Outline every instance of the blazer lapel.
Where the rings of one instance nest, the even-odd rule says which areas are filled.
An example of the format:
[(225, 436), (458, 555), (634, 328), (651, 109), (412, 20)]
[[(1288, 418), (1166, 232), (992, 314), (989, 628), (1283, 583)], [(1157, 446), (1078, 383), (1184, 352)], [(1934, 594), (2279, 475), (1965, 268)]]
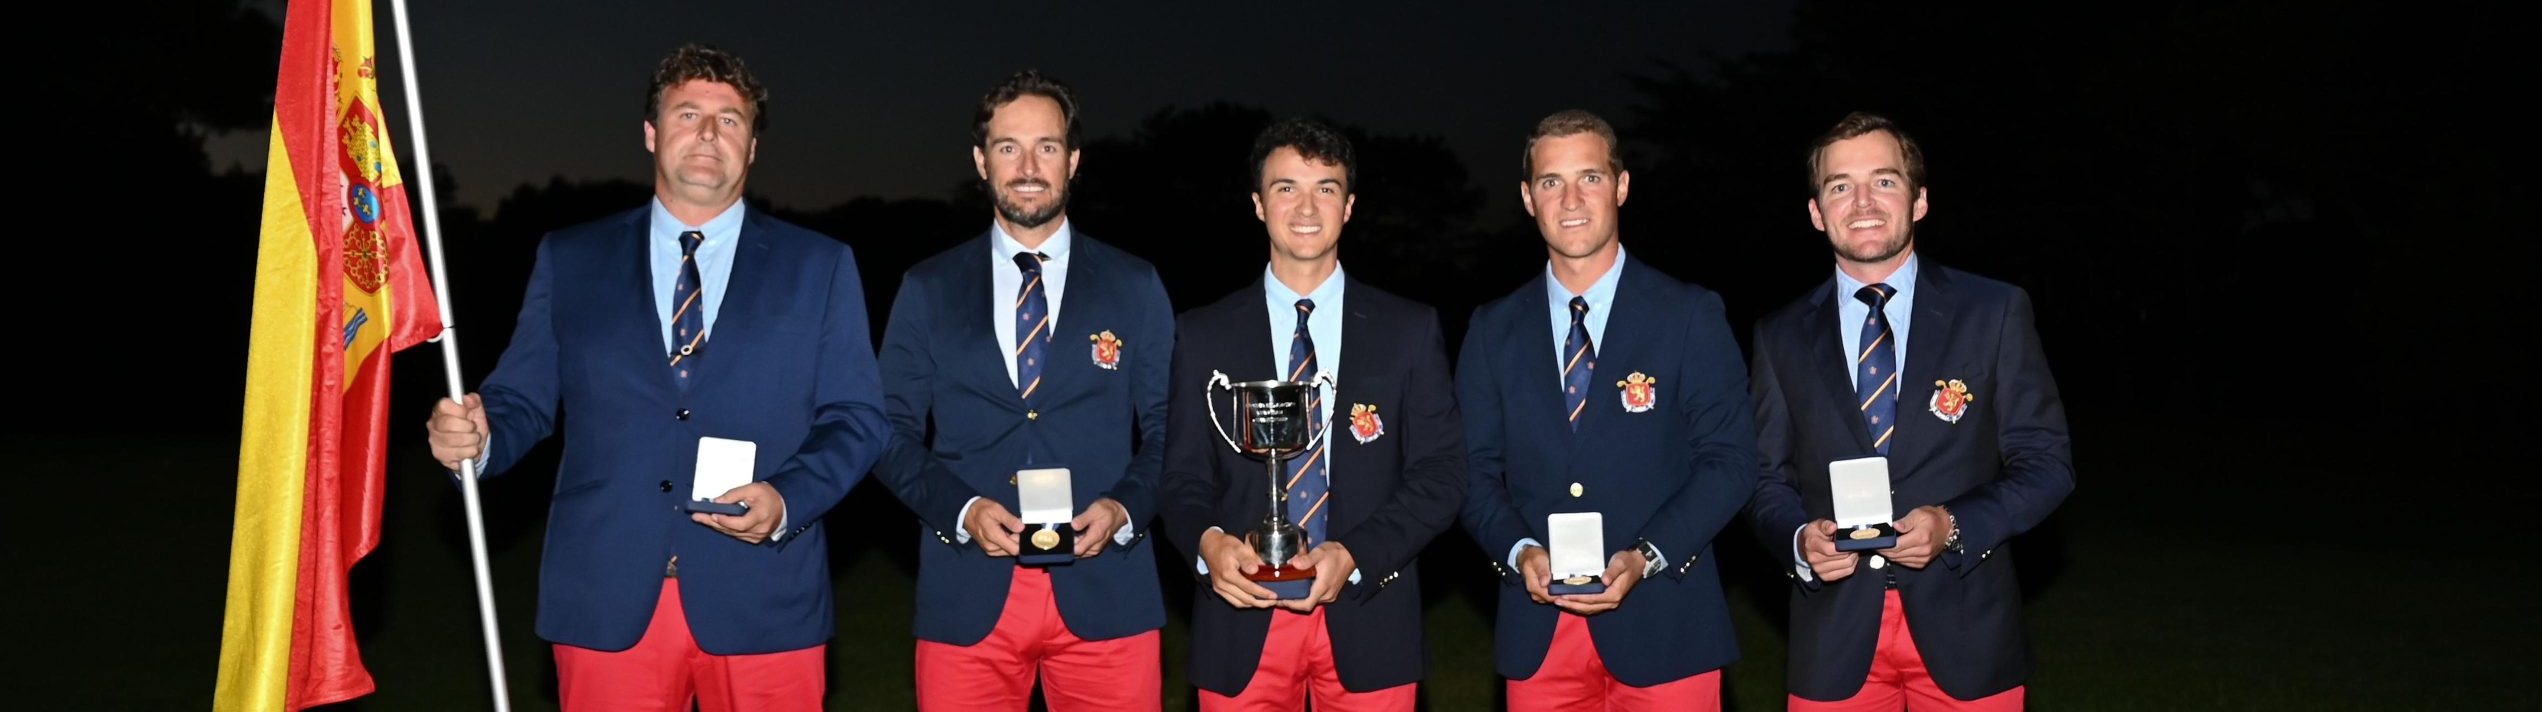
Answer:
[(1899, 386), (1897, 442), (1892, 443), (1892, 478), (1905, 477), (1930, 456), (1950, 425), (1932, 416), (1928, 409), (1934, 382), (1960, 375), (1942, 373), (1943, 365), (1951, 362), (1949, 352), (1955, 343), (1952, 330), (1957, 304), (1947, 276), (1938, 266), (1927, 263), (1919, 269), (1915, 308), (1911, 317), (1909, 350)]
[(982, 401), (1022, 411), (1024, 405), (1017, 386), (1006, 374), (1015, 354), (1015, 343), (1000, 343), (994, 322), (1008, 317), (1012, 310), (1002, 307), (1014, 299), (1014, 295), (996, 295), (994, 271), (1006, 266), (994, 264), (990, 233), (985, 233), (955, 248), (970, 265), (953, 269), (953, 283), (948, 286), (946, 313), (933, 320), (948, 332), (944, 341), (951, 351), (942, 357), (939, 374), (978, 395)]
[(1638, 370), (1656, 367), (1644, 361), (1649, 350), (1646, 330), (1635, 327), (1652, 323), (1655, 306), (1642, 297), (1650, 292), (1644, 288), (1648, 276), (1641, 273), (1642, 266), (1628, 256), (1607, 316), (1602, 340), (1594, 340), (1595, 348), (1584, 409), (1579, 426), (1579, 437), (1573, 438), (1574, 454), (1601, 433), (1612, 432), (1618, 424), (1614, 420), (1624, 414), (1619, 387), (1611, 385)]
[(1108, 324), (1109, 274), (1091, 250), (1086, 249), (1085, 236), (1079, 233), (1070, 258), (1066, 298), (1050, 324), (1050, 340), (1045, 351), (1044, 382), (1032, 400), (1044, 403), (1057, 402), (1066, 394), (1075, 394), (1087, 385), (1091, 371), (1098, 370), (1091, 360), (1091, 341), (1084, 337), (1113, 327)]
[(1808, 364), (1806, 371), (1814, 374), (1827, 395), (1822, 400), (1838, 411), (1836, 420), (1842, 423), (1857, 445), (1858, 451), (1868, 454), (1876, 452), (1859, 404), (1855, 399), (1856, 390), (1852, 383), (1851, 372), (1853, 365), (1841, 339), (1841, 330), (1854, 326), (1842, 323), (1838, 316), (1840, 304), (1834, 300), (1847, 297), (1836, 295), (1837, 281), (1832, 277), (1819, 290), (1805, 319), (1802, 363)]
[(1351, 409), (1353, 403), (1374, 403), (1375, 399), (1362, 396), (1362, 389), (1354, 385), (1379, 372), (1377, 361), (1382, 352), (1380, 326), (1369, 317), (1367, 311), (1349, 298), (1349, 292), (1368, 293), (1359, 281), (1346, 279), (1344, 301), (1351, 306), (1343, 316), (1341, 327), (1341, 353), (1337, 370), (1334, 400), (1327, 404), (1324, 420), (1332, 461), (1329, 491), (1351, 490), (1331, 499), (1330, 523), (1354, 521), (1345, 516), (1355, 516), (1355, 505), (1362, 494), (1346, 484), (1366, 480), (1351, 475), (1361, 471), (1371, 453), (1364, 453), (1356, 441), (1346, 444), (1338, 441), (1350, 437)]
[(1566, 420), (1562, 379), (1557, 358), (1561, 346), (1552, 335), (1550, 324), (1542, 320), (1548, 316), (1547, 276), (1541, 273), (1517, 293), (1518, 333), (1502, 348), (1508, 368), (1514, 368), (1520, 386), (1513, 391), (1516, 397), (1506, 407), (1520, 409), (1538, 423), (1533, 430), (1567, 437), (1570, 433)]
[(748, 211), (745, 215), (735, 247), (733, 262), (713, 324), (708, 328), (707, 343), (698, 373), (691, 375), (697, 380), (690, 388), (693, 393), (713, 382), (722, 374), (746, 367), (743, 362), (749, 357), (753, 338), (762, 327), (759, 316), (765, 293), (778, 281), (771, 273), (773, 248), (768, 240), (759, 211)]
[(650, 251), (649, 210), (633, 211), (626, 227), (627, 237), (610, 245), (604, 261), (621, 267), (606, 271), (622, 280), (611, 290), (623, 295), (623, 318), (608, 330), (625, 351), (624, 359), (638, 374), (650, 372), (651, 376), (636, 376), (637, 381), (652, 384), (664, 393), (677, 393), (677, 385), (668, 364), (668, 352), (663, 334), (668, 329), (656, 307)]

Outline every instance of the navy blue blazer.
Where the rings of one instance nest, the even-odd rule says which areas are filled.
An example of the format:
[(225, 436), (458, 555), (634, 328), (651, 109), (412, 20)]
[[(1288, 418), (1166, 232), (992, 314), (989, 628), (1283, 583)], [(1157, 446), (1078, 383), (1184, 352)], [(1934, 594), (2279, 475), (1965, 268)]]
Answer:
[[(1371, 691), (1419, 681), (1429, 660), (1422, 632), (1422, 600), (1416, 557), (1430, 540), (1453, 525), (1466, 488), (1463, 432), (1435, 310), (1345, 277), (1341, 346), (1334, 401), (1327, 410), (1331, 464), (1327, 534), (1351, 553), (1361, 577), (1324, 608), (1338, 677), (1350, 691)], [(1181, 317), (1181, 339), (1175, 349), (1164, 497), (1166, 530), (1183, 553), (1173, 564), (1194, 573), (1201, 535), (1214, 526), (1239, 537), (1268, 514), (1268, 484), (1261, 459), (1236, 453), (1213, 428), (1203, 387), (1214, 369), (1239, 382), (1278, 378), (1262, 281), (1251, 286)], [(1287, 611), (1237, 608), (1224, 604), (1203, 577), (1194, 586), (1190, 679), (1199, 688), (1231, 696), (1240, 694), (1256, 672), (1273, 615), (1296, 615)], [(1376, 435), (1363, 443), (1352, 431), (1355, 405), (1374, 406)], [(1217, 406), (1231, 409), (1227, 393), (1218, 393)]]
[[(1126, 507), (1135, 531), (1129, 545), (1108, 545), (1097, 556), (1048, 569), (1060, 614), (1071, 632), (1088, 641), (1116, 638), (1162, 628), (1164, 617), (1152, 550), (1138, 546), (1148, 535), (1165, 431), (1165, 376), (1174, 339), (1171, 306), (1152, 265), (1079, 232), (1074, 235), (1066, 295), (1054, 324), (1042, 384), (1028, 401), (1007, 377), (1004, 362), (1013, 349), (995, 337), (992, 302), (991, 237), (985, 234), (915, 264), (904, 278), (886, 329), (881, 357), (893, 444), (874, 472), (916, 513), (920, 560), (914, 633), (921, 639), (956, 645), (973, 645), (989, 635), (1000, 618), (1016, 564), (1012, 557), (989, 557), (973, 543), (957, 543), (960, 510), (976, 495), (1019, 510), (1014, 473), (1028, 467), (1068, 467), (1078, 510), (1109, 496)], [(1106, 330), (1123, 343), (1114, 370), (1095, 364), (1091, 337)]]
[[(750, 654), (797, 650), (821, 644), (834, 633), (823, 516), (856, 484), (888, 442), (862, 287), (852, 251), (846, 245), (754, 210), (746, 212), (725, 297), (690, 389), (682, 394), (670, 371), (650, 279), (649, 206), (550, 234), (541, 242), (513, 337), (481, 391), (491, 431), (486, 473), (503, 473), (562, 424), (564, 447), (549, 516), (540, 577), (537, 633), (549, 641), (607, 651), (628, 649), (642, 637), (656, 605), (666, 562), (678, 554), (680, 592), (696, 642), (710, 654)], [(791, 530), (771, 545), (753, 546), (692, 522), (684, 512), (702, 435), (756, 442), (755, 479), (770, 483), (784, 499)]]
[[(1926, 263), (1917, 281), (1908, 361), (1903, 365), (1897, 428), (1889, 457), (1894, 513), (1939, 503), (1953, 513), (1961, 532), (1960, 551), (1945, 551), (1936, 567), (1860, 569), (1833, 584), (1801, 581), (1792, 594), (1788, 690), (1803, 699), (1836, 700), (1855, 695), (1869, 673), (1879, 631), (1885, 576), (1894, 575), (1918, 647), (1938, 687), (1955, 697), (1972, 700), (2020, 685), (2031, 665), (2020, 621), (2020, 597), (2010, 540), (2043, 520), (2074, 488), (2070, 446), (2059, 393), (2043, 356), (2027, 294), (2012, 285)], [(1856, 403), (1840, 338), (1836, 281), (1829, 282), (1762, 318), (1756, 328), (1753, 390), (1762, 456), (1751, 507), (1758, 538), (1789, 577), (1799, 579), (1791, 562), (1794, 531), (1808, 521), (1832, 517), (1828, 462), (1877, 455)], [(1962, 380), (1973, 398), (1956, 424), (1937, 417), (1931, 407), (1936, 381)]]
[[(1658, 684), (1721, 668), (1738, 658), (1736, 644), (1711, 549), (1712, 541), (1744, 504), (1755, 466), (1754, 430), (1742, 360), (1716, 293), (1674, 279), (1627, 255), (1577, 434), (1570, 429), (1548, 311), (1545, 277), (1540, 274), (1512, 294), (1477, 308), (1457, 368), (1458, 393), (1466, 418), (1473, 484), (1463, 512), (1464, 525), (1503, 576), (1495, 628), (1497, 672), (1521, 680), (1536, 674), (1550, 644), (1560, 609), (1530, 601), (1519, 574), (1505, 565), (1511, 547), (1524, 538), (1545, 542), (1547, 515), (1566, 512), (1601, 512), (1607, 549), (1621, 552), (1646, 539), (1661, 551), (1668, 567), (1632, 589), (1619, 607), (1588, 619), (1595, 644), (1614, 678), (1637, 687)], [(1658, 380), (1655, 405), (1644, 413), (1627, 412), (1616, 384), (1636, 371)]]

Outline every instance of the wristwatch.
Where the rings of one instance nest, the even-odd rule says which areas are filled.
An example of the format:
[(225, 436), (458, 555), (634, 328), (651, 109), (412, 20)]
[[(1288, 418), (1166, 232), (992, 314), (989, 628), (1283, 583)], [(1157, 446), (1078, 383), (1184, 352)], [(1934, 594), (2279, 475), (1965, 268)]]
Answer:
[(1962, 551), (1961, 542), (1961, 531), (1954, 515), (1947, 508), (1943, 509), (1949, 528), (1949, 533), (1941, 545), (1943, 549), (1951, 551)]
[(1642, 577), (1647, 578), (1655, 576), (1664, 569), (1665, 562), (1658, 549), (1645, 539), (1637, 541), (1634, 549), (1646, 558), (1646, 563)]

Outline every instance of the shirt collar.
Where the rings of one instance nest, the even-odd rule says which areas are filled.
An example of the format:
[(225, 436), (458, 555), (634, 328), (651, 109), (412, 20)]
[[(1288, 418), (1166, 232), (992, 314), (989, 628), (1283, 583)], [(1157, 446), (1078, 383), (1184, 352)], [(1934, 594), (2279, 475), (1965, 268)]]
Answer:
[(1319, 311), (1335, 304), (1343, 295), (1344, 269), (1336, 262), (1335, 270), (1321, 283), (1305, 295), (1298, 294), (1283, 282), (1266, 266), (1263, 278), (1266, 289), (1266, 302), (1280, 309), (1293, 308), (1296, 301), (1302, 298), (1313, 300)]
[(703, 233), (705, 242), (710, 244), (736, 235), (746, 212), (746, 201), (737, 200), (723, 212), (700, 225), (690, 226), (673, 216), (658, 196), (651, 202), (651, 232), (658, 239), (672, 241), (674, 245), (681, 232), (695, 230)]
[(1012, 262), (1015, 255), (1029, 251), (1042, 253), (1045, 263), (1064, 263), (1072, 247), (1072, 228), (1063, 216), (1060, 226), (1037, 250), (1029, 250), (993, 220), (991, 227), (993, 256), (1002, 264)]
[(1603, 313), (1612, 303), (1627, 255), (1619, 244), (1617, 257), (1613, 264), (1595, 280), (1585, 294), (1573, 295), (1553, 274), (1551, 261), (1547, 263), (1545, 276), (1549, 301), (1556, 306), (1567, 306), (1573, 296), (1585, 297), (1593, 313)]
[[(1897, 291), (1888, 300), (1896, 302), (1911, 295), (1914, 291), (1919, 271), (1919, 256), (1911, 253), (1894, 273), (1883, 282)], [(1869, 285), (1857, 280), (1840, 268), (1836, 272), (1839, 298), (1850, 299), (1863, 288)]]

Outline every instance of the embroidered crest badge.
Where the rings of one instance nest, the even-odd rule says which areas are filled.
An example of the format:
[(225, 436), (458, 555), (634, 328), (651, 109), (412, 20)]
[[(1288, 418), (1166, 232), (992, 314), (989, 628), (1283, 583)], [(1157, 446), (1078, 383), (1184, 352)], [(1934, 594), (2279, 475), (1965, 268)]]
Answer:
[(1349, 428), (1354, 439), (1361, 444), (1368, 444), (1385, 434), (1383, 423), (1378, 414), (1376, 406), (1367, 404), (1355, 404), (1351, 407)]
[(1094, 365), (1105, 370), (1118, 370), (1123, 342), (1112, 331), (1107, 330), (1089, 336), (1091, 343), (1091, 360)]
[(1928, 404), (1929, 410), (1938, 418), (1948, 423), (1956, 424), (1966, 413), (1974, 398), (1968, 391), (1966, 384), (1957, 378), (1946, 381), (1935, 381), (1935, 390)]
[(1656, 401), (1656, 391), (1657, 379), (1638, 372), (1632, 372), (1624, 381), (1618, 381), (1616, 385), (1620, 388), (1620, 399), (1624, 410), (1630, 413), (1642, 413), (1652, 409)]

